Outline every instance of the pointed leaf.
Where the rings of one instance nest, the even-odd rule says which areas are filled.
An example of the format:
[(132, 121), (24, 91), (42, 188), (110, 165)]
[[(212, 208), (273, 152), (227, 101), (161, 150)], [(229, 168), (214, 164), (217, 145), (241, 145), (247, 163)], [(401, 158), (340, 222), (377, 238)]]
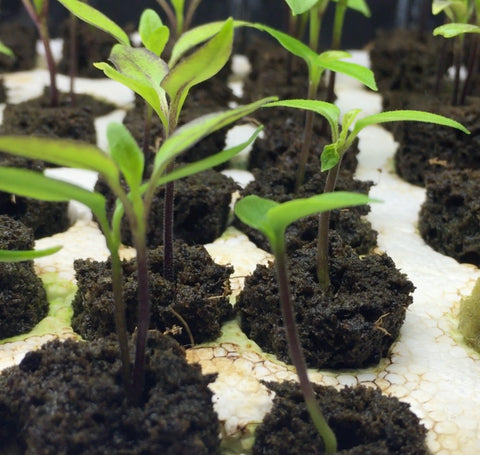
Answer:
[[(347, 5), (348, 8), (355, 10), (361, 13), (366, 17), (371, 17), (371, 12), (366, 1), (364, 0), (348, 0)], [(332, 1), (338, 2), (338, 0), (334, 0)]]
[(167, 116), (168, 108), (164, 89), (160, 85), (161, 81), (168, 73), (168, 67), (166, 63), (151, 51), (143, 48), (133, 48), (117, 44), (113, 48), (109, 58), (115, 66), (115, 68), (106, 63), (95, 63), (95, 66), (103, 71), (108, 77), (125, 85), (143, 98), (156, 112), (165, 127), (168, 123)]
[(46, 256), (51, 255), (59, 251), (63, 246), (56, 246), (45, 249), (39, 250), (0, 250), (0, 262), (18, 262), (27, 261)]
[(14, 53), (13, 52), (10, 48), (5, 45), (0, 41), (0, 53), (2, 53), (8, 56), (13, 57), (14, 57)]
[(267, 218), (268, 212), (273, 208), (278, 206), (279, 204), (272, 200), (260, 197), (256, 195), (248, 195), (238, 201), (235, 205), (234, 210), (235, 214), (241, 221), (249, 226), (254, 228), (266, 235), (270, 242), (274, 241), (275, 234)]
[[(268, 97), (250, 104), (226, 111), (219, 112), (205, 115), (186, 124), (177, 129), (174, 133), (163, 142), (155, 157), (153, 175), (160, 174), (171, 160), (203, 138), (212, 133), (220, 129), (253, 112), (267, 103), (277, 99), (274, 97)], [(154, 185), (158, 184), (154, 181)]]
[(78, 141), (63, 139), (55, 139), (43, 137), (25, 136), (0, 136), (0, 150), (18, 156), (34, 159), (44, 160), (61, 166), (91, 170), (98, 172), (105, 176), (110, 180), (118, 180), (118, 170), (112, 159), (96, 146)]
[(339, 163), (340, 156), (337, 149), (337, 144), (335, 143), (333, 144), (329, 144), (325, 146), (320, 157), (321, 161), (321, 171), (327, 171), (337, 165), (338, 161)]
[(161, 55), (169, 38), (169, 31), (168, 27), (164, 25), (156, 12), (151, 9), (145, 9), (141, 15), (139, 23), (139, 32), (143, 45), (157, 56)]
[(132, 188), (138, 188), (142, 180), (144, 165), (144, 155), (131, 134), (123, 124), (111, 122), (107, 127), (107, 137), (110, 149), (111, 156), (118, 165), (128, 184)]
[(220, 71), (227, 62), (230, 57), (233, 43), (233, 23), (232, 19), (228, 19), (218, 34), (197, 50), (173, 67), (160, 84), (168, 94), (170, 98), (170, 109), (174, 109), (176, 120), (179, 117), (182, 106), (190, 88), (212, 77)]
[(438, 27), (433, 30), (434, 36), (440, 35), (446, 38), (450, 38), (458, 36), (467, 33), (480, 33), (480, 27), (472, 24), (456, 23), (446, 24)]
[(127, 34), (114, 22), (102, 13), (84, 2), (76, 0), (57, 0), (73, 14), (82, 20), (91, 25), (110, 34), (112, 36), (120, 43), (127, 46), (131, 45)]
[(301, 14), (311, 9), (319, 0), (285, 0), (288, 5), (293, 15), (296, 15)]
[(374, 73), (368, 68), (358, 64), (330, 58), (331, 57), (324, 58), (322, 53), (315, 60), (315, 64), (332, 71), (349, 76), (359, 81), (372, 90), (377, 91), (378, 89), (375, 80)]

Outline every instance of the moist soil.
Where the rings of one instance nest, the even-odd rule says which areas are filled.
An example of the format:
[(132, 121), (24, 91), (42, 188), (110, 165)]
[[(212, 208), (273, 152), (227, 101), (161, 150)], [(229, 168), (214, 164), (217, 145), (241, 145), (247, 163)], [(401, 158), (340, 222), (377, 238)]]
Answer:
[(37, 31), (33, 25), (27, 25), (22, 23), (9, 21), (0, 23), (0, 41), (12, 50), (14, 57), (10, 57), (0, 52), (0, 73), (31, 70), (36, 66), (36, 53)]
[(113, 454), (136, 455), (154, 454), (177, 455), (220, 455), (220, 443), (218, 435), (219, 422), (212, 405), (212, 394), (207, 385), (214, 380), (214, 375), (202, 376), (199, 365), (190, 365), (186, 362), (184, 351), (176, 342), (156, 332), (150, 332), (147, 347), (145, 392), (141, 406), (129, 405), (122, 387), (118, 343), (113, 337), (87, 343), (70, 340), (49, 342), (38, 350), (28, 353), (19, 365), (3, 371), (0, 377), (0, 426), (1, 454), (91, 454), (96, 455)]
[[(229, 300), (229, 277), (233, 271), (232, 267), (215, 264), (203, 246), (190, 246), (178, 241), (174, 246), (175, 270), (175, 283), (163, 278), (163, 246), (149, 251), (148, 260), (150, 269), (151, 315), (150, 327), (170, 334), (184, 345), (193, 345), (190, 333), (195, 344), (210, 341), (220, 336), (222, 323), (233, 318), (233, 310)], [(113, 333), (115, 329), (113, 315), (113, 293), (111, 289), (111, 262), (100, 262), (89, 260), (76, 260), (74, 264), (78, 289), (72, 304), (74, 313), (72, 320), (72, 328), (85, 339), (90, 340)], [(126, 306), (127, 327), (130, 332), (134, 331), (137, 324), (138, 305), (137, 301), (136, 260), (129, 260), (122, 263), (124, 278), (124, 298)]]
[[(309, 245), (295, 251), (289, 257), (290, 288), (302, 347), (309, 367), (322, 369), (361, 368), (375, 365), (386, 355), (398, 335), (405, 318), (406, 309), (412, 302), (413, 284), (397, 270), (391, 258), (385, 254), (371, 254), (360, 258), (348, 245), (344, 245), (338, 235), (332, 234), (330, 238), (330, 269), (331, 289), (325, 292), (319, 286), (316, 279), (316, 244)], [(251, 276), (246, 278), (244, 289), (239, 296), (235, 307), (240, 313), (242, 330), (264, 350), (275, 355), (281, 360), (289, 363), (288, 350), (280, 307), (278, 287), (274, 264), (267, 266), (259, 265)]]
[(435, 173), (428, 173), (426, 177), (426, 199), (421, 208), (419, 215), (419, 230), (425, 242), (439, 252), (452, 257), (461, 262), (470, 263), (480, 267), (480, 170), (465, 170), (445, 170)]
[[(344, 388), (338, 391), (332, 387), (314, 385), (317, 400), (328, 423), (337, 437), (338, 455), (425, 455), (429, 453), (426, 444), (426, 430), (417, 417), (410, 409), (408, 404), (404, 403), (393, 397), (383, 396), (378, 390), (361, 386)], [(276, 393), (272, 409), (255, 432), (255, 440), (252, 455), (291, 455), (324, 454), (324, 445), (312, 423), (304, 402), (303, 396), (297, 384), (289, 382), (265, 384)]]
[[(285, 170), (278, 167), (273, 167), (262, 170), (257, 169), (253, 171), (255, 179), (241, 191), (242, 196), (253, 194), (271, 199), (280, 203), (291, 200), (297, 197), (309, 197), (323, 192), (326, 176), (325, 172), (321, 173), (318, 163), (307, 167), (305, 182), (295, 195), (295, 174), (289, 170)], [(372, 228), (370, 223), (362, 217), (368, 213), (370, 209), (368, 205), (358, 207), (331, 211), (330, 228), (336, 230), (345, 241), (363, 255), (376, 246), (377, 233)], [(318, 216), (311, 216), (298, 221), (289, 226), (286, 233), (287, 250), (291, 251), (317, 238), (318, 224)], [(337, 184), (337, 190), (350, 191), (368, 194), (372, 183), (353, 179), (348, 175), (340, 175)], [(259, 247), (266, 250), (271, 250), (265, 235), (235, 219), (234, 224), (246, 234)]]
[[(35, 273), (32, 261), (0, 263), (0, 340), (28, 332), (42, 319), (48, 314), (48, 304), (46, 294), (42, 282)], [(0, 215), (0, 250), (29, 250), (34, 248), (34, 239), (32, 231), (22, 223), (4, 215)]]

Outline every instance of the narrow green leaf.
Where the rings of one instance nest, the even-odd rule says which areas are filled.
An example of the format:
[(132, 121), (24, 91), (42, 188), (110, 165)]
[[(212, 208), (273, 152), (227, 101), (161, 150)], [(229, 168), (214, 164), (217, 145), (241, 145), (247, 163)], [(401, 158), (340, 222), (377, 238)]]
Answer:
[(165, 91), (159, 84), (168, 73), (169, 69), (165, 62), (152, 52), (144, 48), (133, 48), (117, 44), (113, 48), (109, 58), (115, 66), (115, 68), (106, 63), (95, 63), (95, 66), (103, 71), (108, 77), (121, 83), (129, 88), (142, 97), (152, 107), (159, 117), (163, 125), (167, 127), (168, 121), (168, 108)]
[(214, 154), (213, 155), (195, 162), (187, 164), (177, 168), (173, 171), (159, 179), (157, 183), (158, 185), (162, 185), (172, 181), (180, 179), (214, 167), (228, 161), (243, 150), (255, 140), (260, 132), (263, 128), (263, 126), (259, 126), (248, 140), (238, 145)]
[(403, 121), (415, 121), (436, 124), (450, 127), (458, 129), (467, 134), (471, 133), (462, 125), (458, 122), (440, 115), (426, 112), (413, 110), (398, 110), (396, 111), (389, 111), (371, 115), (357, 121), (353, 130), (350, 136), (352, 139), (358, 135), (359, 131), (370, 125), (390, 122)]
[(90, 144), (71, 140), (29, 136), (0, 136), (0, 150), (14, 155), (34, 159), (44, 160), (61, 166), (91, 170), (98, 172), (112, 180), (118, 180), (118, 170), (112, 159), (101, 150), (95, 146)]
[(443, 11), (445, 9), (451, 6), (452, 2), (449, 0), (433, 0), (432, 3), (432, 13), (433, 15), (437, 15)]
[(58, 202), (74, 200), (78, 201), (86, 205), (97, 215), (103, 213), (105, 209), (105, 198), (101, 194), (89, 191), (73, 184), (48, 177), (40, 173), (31, 170), (14, 168), (0, 167), (0, 190), (22, 196), (45, 201), (54, 201)]
[(157, 56), (161, 55), (169, 38), (169, 28), (163, 24), (158, 14), (154, 10), (146, 8), (141, 15), (139, 23), (139, 32), (143, 45)]
[[(225, 111), (209, 114), (198, 118), (180, 127), (169, 137), (162, 144), (155, 157), (153, 175), (157, 175), (160, 178), (161, 173), (169, 162), (181, 153), (189, 148), (203, 138), (212, 133), (220, 129), (253, 112), (264, 105), (276, 99), (275, 97), (269, 97), (249, 104)], [(157, 186), (157, 181), (152, 183)]]
[(296, 15), (301, 14), (311, 9), (319, 0), (285, 0), (288, 5), (293, 15)]
[(321, 56), (324, 54), (319, 54), (315, 60), (315, 64), (332, 71), (349, 76), (359, 81), (372, 90), (377, 91), (378, 89), (375, 80), (374, 73), (367, 67), (354, 63), (336, 59), (332, 59), (328, 57), (326, 59)]
[(340, 114), (340, 110), (336, 105), (322, 101), (317, 100), (297, 99), (291, 100), (284, 100), (272, 102), (265, 105), (264, 107), (289, 107), (308, 110), (315, 112), (325, 117), (329, 124), (331, 130), (332, 142), (336, 142), (339, 134), (338, 126)]
[[(358, 11), (366, 17), (371, 17), (371, 12), (366, 1), (364, 0), (348, 0), (347, 5), (348, 8)], [(332, 1), (338, 2), (338, 0), (334, 0)]]
[(271, 242), (275, 240), (275, 233), (267, 218), (268, 212), (279, 205), (278, 203), (272, 200), (260, 197), (256, 195), (249, 195), (236, 202), (234, 209), (235, 215), (244, 223), (262, 232)]
[(41, 250), (0, 250), (0, 262), (18, 262), (27, 261), (46, 256), (51, 255), (59, 251), (63, 246), (56, 246)]
[(14, 57), (14, 53), (13, 52), (10, 48), (5, 45), (0, 41), (0, 53), (2, 53), (8, 56), (13, 57)]
[(342, 130), (339, 139), (339, 141), (342, 145), (346, 141), (350, 128), (353, 124), (360, 113), (362, 109), (353, 109), (345, 113), (342, 119)]
[(112, 36), (120, 43), (129, 47), (130, 43), (128, 35), (114, 22), (105, 15), (85, 2), (74, 0), (57, 0), (73, 14), (87, 23), (99, 29), (104, 31)]
[(124, 124), (112, 122), (107, 127), (107, 138), (110, 149), (110, 153), (113, 159), (118, 165), (128, 184), (132, 188), (138, 188), (142, 180), (144, 165), (144, 155), (131, 134)]
[(472, 24), (456, 23), (451, 23), (436, 27), (433, 31), (434, 36), (440, 35), (446, 38), (450, 38), (458, 36), (467, 33), (480, 33), (480, 27)]
[(233, 23), (232, 19), (227, 19), (218, 34), (190, 55), (189, 55), (171, 69), (161, 83), (161, 85), (168, 94), (170, 98), (170, 109), (173, 109), (176, 114), (176, 119), (178, 120), (182, 106), (190, 88), (212, 77), (220, 71), (227, 62), (230, 57), (233, 43)]
[(332, 143), (334, 144), (329, 144), (325, 146), (320, 157), (321, 161), (321, 172), (326, 171), (336, 166), (339, 161), (340, 157), (337, 148), (337, 143)]

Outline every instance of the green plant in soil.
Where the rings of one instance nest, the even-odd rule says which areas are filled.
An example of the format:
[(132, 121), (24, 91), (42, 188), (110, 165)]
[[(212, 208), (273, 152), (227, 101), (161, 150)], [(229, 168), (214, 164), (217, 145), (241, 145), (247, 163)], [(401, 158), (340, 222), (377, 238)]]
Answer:
[(21, 0), (28, 14), (34, 23), (38, 31), (45, 50), (45, 54), (50, 80), (50, 104), (53, 108), (59, 105), (58, 92), (56, 81), (56, 66), (50, 44), (50, 40), (47, 20), (48, 16), (49, 0)]
[(285, 238), (285, 231), (289, 224), (303, 217), (317, 213), (324, 213), (334, 209), (344, 208), (367, 203), (373, 201), (364, 195), (344, 192), (333, 192), (302, 199), (297, 199), (280, 204), (274, 201), (254, 195), (249, 195), (237, 202), (235, 209), (235, 213), (242, 222), (262, 232), (268, 239), (275, 258), (275, 264), (279, 289), (281, 308), (291, 360), (296, 369), (300, 385), (308, 411), (316, 428), (323, 439), (326, 454), (334, 454), (337, 450), (337, 443), (335, 435), (329, 426), (316, 400), (314, 391), (308, 377), (306, 365), (299, 338), (293, 306), (290, 295)]
[(56, 246), (41, 250), (0, 250), (0, 262), (20, 262), (27, 261), (50, 255), (51, 255), (59, 251), (61, 248), (60, 246)]
[[(435, 28), (433, 32), (435, 36), (440, 35), (446, 38), (454, 38), (453, 48), (454, 60), (454, 81), (451, 101), (452, 105), (465, 104), (467, 95), (471, 87), (472, 77), (478, 67), (480, 25), (480, 0), (452, 0), (448, 1), (440, 0), (433, 0), (432, 5), (432, 10), (433, 14), (439, 14), (443, 12), (450, 23)], [(460, 73), (463, 62), (465, 42), (467, 34), (474, 34), (470, 45), (470, 49), (467, 66), (467, 75), (462, 86)]]
[[(386, 111), (356, 120), (361, 111), (360, 109), (354, 109), (344, 114), (340, 122), (340, 109), (333, 104), (316, 100), (282, 100), (270, 103), (265, 107), (289, 107), (309, 110), (324, 117), (329, 125), (332, 142), (324, 147), (321, 157), (321, 171), (328, 171), (324, 189), (324, 193), (334, 192), (341, 165), (342, 159), (362, 129), (368, 126), (389, 122), (406, 121), (416, 121), (437, 124), (456, 128), (469, 135), (468, 130), (459, 123), (443, 116), (422, 111), (408, 110)], [(328, 233), (330, 218), (330, 211), (320, 213), (317, 243), (317, 270), (318, 282), (325, 291), (330, 289), (330, 280), (328, 262)]]
[(176, 40), (187, 30), (191, 27), (192, 21), (196, 10), (201, 2), (201, 0), (157, 0), (158, 3), (163, 11), (166, 15), (170, 26), (170, 30), (173, 30), (175, 39)]

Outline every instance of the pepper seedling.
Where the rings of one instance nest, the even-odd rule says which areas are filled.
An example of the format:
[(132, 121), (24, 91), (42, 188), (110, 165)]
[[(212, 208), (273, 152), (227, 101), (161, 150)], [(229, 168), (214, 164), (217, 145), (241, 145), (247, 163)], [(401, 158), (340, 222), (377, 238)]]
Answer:
[[(405, 121), (413, 121), (431, 123), (456, 128), (469, 135), (468, 130), (458, 122), (440, 115), (422, 111), (408, 110), (387, 111), (367, 116), (356, 120), (361, 111), (360, 109), (354, 109), (344, 114), (340, 122), (340, 109), (333, 104), (317, 100), (282, 100), (267, 104), (265, 107), (288, 107), (309, 110), (323, 116), (329, 125), (332, 142), (324, 147), (321, 157), (321, 171), (328, 171), (324, 189), (324, 193), (333, 192), (335, 188), (340, 169), (343, 156), (351, 146), (358, 134), (367, 126), (390, 122)], [(328, 233), (330, 218), (329, 212), (322, 212), (319, 218), (317, 261), (318, 282), (324, 290), (328, 290), (330, 286), (330, 280), (328, 262)]]
[(315, 397), (315, 393), (308, 377), (306, 365), (299, 338), (289, 285), (287, 259), (285, 241), (285, 231), (288, 225), (299, 219), (312, 214), (326, 212), (331, 210), (365, 204), (374, 200), (364, 195), (345, 192), (333, 192), (314, 196), (309, 198), (297, 199), (280, 204), (274, 201), (254, 195), (249, 195), (237, 202), (235, 206), (235, 213), (241, 221), (263, 233), (268, 239), (275, 258), (275, 263), (279, 292), (281, 308), (291, 360), (296, 369), (300, 385), (308, 411), (317, 430), (324, 441), (325, 453), (329, 455), (337, 452), (337, 443), (335, 435), (326, 420)]

